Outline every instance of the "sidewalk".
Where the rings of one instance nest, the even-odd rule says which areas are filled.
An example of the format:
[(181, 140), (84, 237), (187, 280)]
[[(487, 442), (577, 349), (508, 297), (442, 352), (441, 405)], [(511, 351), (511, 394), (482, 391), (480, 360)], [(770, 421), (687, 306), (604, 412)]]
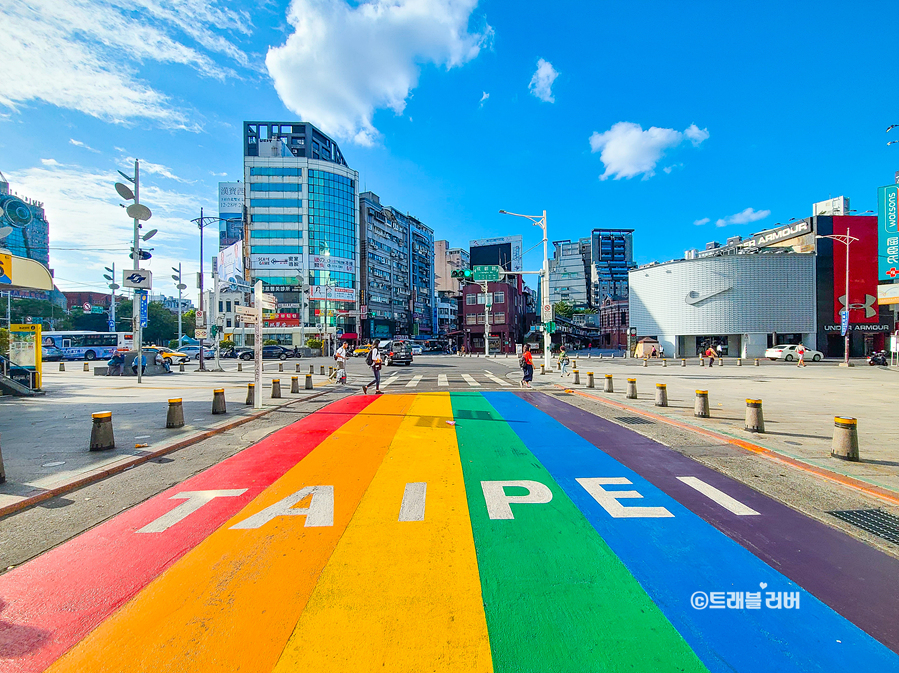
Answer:
[[(899, 494), (899, 428), (894, 421), (896, 388), (899, 383), (896, 371), (870, 366), (862, 361), (848, 370), (830, 362), (811, 363), (806, 367), (764, 360), (756, 367), (750, 362), (738, 367), (734, 358), (725, 358), (724, 366), (700, 367), (696, 357), (682, 367), (680, 360), (669, 360), (667, 368), (658, 360), (649, 360), (646, 367), (638, 360), (577, 358), (581, 384), (574, 385), (572, 376), (562, 377), (557, 370), (543, 376), (535, 375), (535, 385), (556, 385), (581, 391), (636, 409), (763, 447), (783, 456), (873, 485)], [(857, 418), (861, 461), (854, 463), (830, 457), (834, 420), (837, 415)], [(766, 433), (747, 433), (744, 429), (746, 398), (762, 399)], [(696, 389), (708, 391), (712, 418), (702, 419), (692, 416)], [(664, 408), (654, 406), (656, 383), (666, 383), (670, 406)], [(636, 378), (638, 396), (636, 400), (626, 398), (627, 378)], [(602, 393), (605, 374), (612, 374), (615, 393)], [(587, 391), (587, 374), (594, 371), (595, 389)]]

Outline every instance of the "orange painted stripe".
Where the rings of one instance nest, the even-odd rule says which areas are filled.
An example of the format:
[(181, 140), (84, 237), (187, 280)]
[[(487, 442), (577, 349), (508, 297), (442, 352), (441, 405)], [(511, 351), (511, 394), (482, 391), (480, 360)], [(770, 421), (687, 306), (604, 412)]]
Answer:
[[(240, 512), (196, 547), (47, 670), (52, 671), (150, 671), (154, 673), (214, 671), (270, 672), (276, 663), (318, 581), (320, 575), (368, 487), (412, 401), (412, 396), (384, 396), (355, 416)], [(334, 487), (333, 526), (305, 527), (306, 516), (281, 516), (250, 530), (231, 528), (308, 486)], [(307, 497), (294, 507), (309, 507), (312, 498)]]
[[(678, 421), (647, 411), (578, 391), (570, 390), (565, 392), (573, 393), (601, 403), (634, 413), (731, 444), (769, 459), (792, 467), (885, 501), (899, 506), (899, 496), (888, 490), (851, 477), (830, 471), (778, 453), (768, 448), (710, 430)], [(557, 384), (552, 385), (563, 388)]]

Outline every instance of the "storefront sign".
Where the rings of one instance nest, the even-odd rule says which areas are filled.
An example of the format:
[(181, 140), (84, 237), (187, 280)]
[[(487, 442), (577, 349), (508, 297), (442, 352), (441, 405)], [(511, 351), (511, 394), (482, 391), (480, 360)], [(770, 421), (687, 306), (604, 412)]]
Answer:
[[(849, 324), (848, 332), (873, 333), (891, 332), (891, 326), (888, 324)], [(824, 332), (841, 332), (841, 324), (829, 324), (823, 326)]]
[(357, 298), (356, 290), (351, 288), (317, 285), (312, 285), (310, 288), (310, 299), (317, 300), (339, 301), (348, 302), (355, 302)]
[(325, 255), (310, 255), (310, 268), (314, 270), (322, 270), (336, 272), (355, 273), (355, 265), (354, 260)]
[(841, 313), (848, 304), (850, 323), (865, 323), (872, 324), (879, 323), (877, 296), (878, 219), (872, 216), (833, 216), (833, 235), (845, 235), (848, 229), (850, 237), (858, 239), (852, 242), (849, 247), (849, 295), (848, 302), (845, 296), (846, 290), (846, 262), (847, 246), (838, 241), (833, 241), (833, 259), (834, 273), (833, 294), (834, 298), (833, 321), (837, 324), (841, 319)]
[(12, 284), (12, 254), (0, 253), (0, 284)]
[(762, 232), (742, 242), (739, 247), (746, 248), (762, 248), (776, 243), (808, 234), (812, 233), (812, 227), (810, 221), (801, 221), (793, 224)]
[(899, 223), (897, 209), (899, 205), (899, 185), (890, 185), (878, 187), (878, 199), (879, 279), (883, 280), (896, 278), (899, 273)]

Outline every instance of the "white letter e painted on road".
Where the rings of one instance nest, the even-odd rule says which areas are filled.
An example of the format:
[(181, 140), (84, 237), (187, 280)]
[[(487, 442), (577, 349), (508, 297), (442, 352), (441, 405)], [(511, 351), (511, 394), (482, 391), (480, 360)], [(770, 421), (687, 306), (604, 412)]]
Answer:
[(613, 478), (579, 478), (575, 480), (614, 518), (665, 518), (675, 516), (663, 507), (624, 507), (618, 501), (619, 499), (644, 498), (638, 491), (606, 491), (602, 485), (618, 485), (631, 484), (631, 481), (623, 477), (615, 477)]
[[(485, 499), (488, 514), (490, 519), (515, 519), (509, 504), (513, 503), (542, 504), (549, 503), (552, 499), (552, 491), (545, 485), (536, 481), (520, 480), (518, 481), (482, 481), (481, 484)], [(524, 495), (507, 495), (504, 490), (505, 487), (522, 487), (528, 489), (528, 493)]]

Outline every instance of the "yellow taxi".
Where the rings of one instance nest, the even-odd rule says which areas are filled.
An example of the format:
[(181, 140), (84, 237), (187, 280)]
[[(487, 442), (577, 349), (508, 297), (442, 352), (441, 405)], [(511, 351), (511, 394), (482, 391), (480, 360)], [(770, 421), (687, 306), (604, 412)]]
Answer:
[(353, 352), (353, 357), (365, 357), (369, 353), (372, 348), (372, 344), (364, 344), (356, 348)]
[(186, 354), (166, 347), (151, 345), (149, 346), (144, 346), (143, 350), (154, 354), (161, 353), (165, 362), (170, 365), (173, 363), (186, 363), (190, 362), (190, 357)]

